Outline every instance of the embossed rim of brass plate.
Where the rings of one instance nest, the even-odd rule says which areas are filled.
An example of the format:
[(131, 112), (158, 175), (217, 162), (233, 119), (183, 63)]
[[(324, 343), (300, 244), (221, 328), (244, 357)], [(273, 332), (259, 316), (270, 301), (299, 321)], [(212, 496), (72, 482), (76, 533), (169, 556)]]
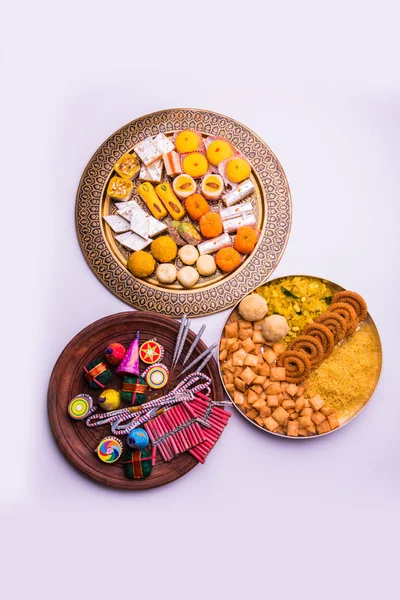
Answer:
[[(76, 202), (76, 224), (78, 239), (84, 256), (94, 274), (114, 295), (134, 308), (161, 313), (173, 317), (179, 317), (185, 313), (193, 318), (219, 312), (237, 304), (240, 299), (254, 288), (263, 284), (273, 272), (283, 255), (290, 233), (292, 213), (290, 189), (284, 172), (277, 158), (261, 138), (247, 127), (231, 118), (214, 112), (201, 109), (176, 108), (157, 111), (134, 120), (121, 128), (109, 137), (92, 156), (84, 171), (78, 188)], [(110, 246), (106, 236), (102, 216), (102, 206), (105, 200), (105, 188), (116, 161), (124, 153), (130, 150), (139, 141), (160, 132), (166, 133), (187, 128), (197, 129), (206, 135), (220, 135), (229, 139), (239, 151), (246, 155), (252, 165), (252, 174), (257, 184), (258, 196), (267, 206), (261, 207), (262, 218), (260, 239), (255, 250), (236, 271), (200, 287), (189, 290), (160, 287), (150, 282), (133, 277)]]

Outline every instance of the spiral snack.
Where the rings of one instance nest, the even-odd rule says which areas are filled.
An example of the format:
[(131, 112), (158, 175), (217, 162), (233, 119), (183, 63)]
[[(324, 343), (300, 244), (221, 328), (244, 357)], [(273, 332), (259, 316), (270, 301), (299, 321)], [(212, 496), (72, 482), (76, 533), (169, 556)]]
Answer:
[(291, 383), (298, 384), (307, 379), (311, 371), (311, 363), (307, 354), (304, 351), (288, 350), (279, 355), (276, 364), (279, 367), (284, 367), (287, 375), (285, 376), (286, 382)]
[(332, 352), (335, 346), (335, 342), (334, 337), (330, 329), (323, 324), (314, 322), (314, 323), (309, 324), (302, 330), (302, 335), (311, 336), (319, 340), (323, 348), (324, 352), (324, 359), (328, 357)]
[(332, 299), (331, 306), (332, 306), (336, 303), (343, 302), (351, 304), (355, 311), (359, 322), (360, 322), (366, 319), (368, 311), (366, 303), (364, 299), (360, 295), (355, 292), (346, 290), (335, 293)]
[(334, 302), (336, 303), (329, 307), (328, 312), (329, 313), (339, 314), (341, 316), (345, 319), (347, 324), (346, 335), (350, 335), (355, 332), (356, 328), (358, 324), (358, 319), (357, 314), (354, 308), (350, 303), (344, 302)]
[(336, 313), (331, 312), (329, 313), (325, 313), (319, 316), (315, 321), (317, 323), (321, 323), (328, 327), (332, 333), (334, 337), (335, 345), (344, 338), (346, 334), (347, 327), (347, 323), (345, 319), (340, 315)]
[(312, 369), (314, 369), (321, 365), (324, 359), (325, 353), (322, 345), (318, 338), (310, 335), (306, 335), (302, 334), (296, 338), (289, 348), (292, 350), (301, 351), (305, 352), (308, 356)]

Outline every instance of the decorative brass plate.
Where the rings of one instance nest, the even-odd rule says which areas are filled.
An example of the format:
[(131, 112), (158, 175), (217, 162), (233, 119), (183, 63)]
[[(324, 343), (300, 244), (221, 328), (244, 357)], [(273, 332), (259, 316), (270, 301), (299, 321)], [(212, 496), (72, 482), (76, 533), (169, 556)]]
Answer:
[[(382, 347), (379, 332), (369, 312), (365, 321), (372, 330), (375, 338), (376, 346), (376, 369), (374, 381), (365, 397), (360, 397), (358, 405), (354, 409), (352, 413), (340, 420), (340, 426), (336, 429), (330, 431), (326, 433), (307, 437), (292, 437), (282, 434), (272, 432), (262, 427), (248, 417), (242, 409), (234, 403), (233, 398), (226, 388), (223, 378), (223, 375), (219, 363), (219, 371), (222, 384), (227, 395), (236, 409), (250, 424), (268, 434), (286, 439), (297, 440), (302, 440), (317, 439), (337, 431), (354, 419), (367, 405), (371, 399), (375, 391), (379, 381), (382, 367)], [(326, 282), (334, 292), (343, 291), (343, 287), (324, 278), (307, 275), (300, 275), (306, 277), (311, 277)], [(228, 322), (232, 313), (238, 307), (235, 306), (227, 318), (222, 328), (219, 340), (219, 346), (223, 336), (225, 326)], [(276, 282), (287, 277), (294, 277), (294, 275), (285, 275), (275, 279), (269, 280), (268, 283)]]
[[(268, 146), (252, 131), (240, 123), (228, 117), (209, 111), (197, 109), (169, 109), (156, 112), (139, 118), (124, 126), (107, 139), (94, 154), (84, 171), (78, 188), (76, 204), (76, 223), (78, 238), (84, 255), (91, 269), (104, 285), (114, 294), (132, 307), (178, 317), (185, 313), (193, 317), (216, 313), (234, 305), (255, 287), (261, 285), (270, 276), (280, 260), (288, 240), (291, 223), (291, 199), (289, 187), (285, 174), (278, 160)], [(258, 244), (253, 252), (236, 271), (227, 276), (217, 272), (213, 278), (201, 278), (196, 287), (186, 291), (178, 285), (162, 286), (154, 279), (137, 280), (126, 268), (128, 253), (115, 240), (110, 229), (102, 217), (116, 210), (106, 193), (107, 185), (113, 171), (113, 165), (126, 152), (131, 150), (135, 144), (147, 137), (156, 135), (160, 132), (171, 135), (176, 131), (187, 128), (199, 130), (205, 135), (215, 135), (227, 137), (238, 150), (244, 154), (252, 164), (252, 178), (256, 189), (250, 198), (254, 206), (261, 234)], [(134, 191), (135, 200), (140, 200)]]

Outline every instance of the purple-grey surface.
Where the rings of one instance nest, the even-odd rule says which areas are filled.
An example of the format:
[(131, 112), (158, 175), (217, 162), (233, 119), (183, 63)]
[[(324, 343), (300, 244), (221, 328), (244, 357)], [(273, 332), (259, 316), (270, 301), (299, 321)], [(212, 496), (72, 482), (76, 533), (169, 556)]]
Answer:
[[(399, 206), (400, 92), (398, 8), (396, 1), (280, 2), (131, 2), (24, 0), (3, 5), (1, 44), (2, 67), (1, 126), (3, 283), (2, 358), (3, 373), (2, 426), (1, 581), (2, 597), (17, 600), (40, 593), (42, 600), (72, 598), (205, 598), (395, 598), (397, 589), (399, 522), (399, 296)], [(128, 494), (99, 487), (76, 472), (58, 452), (49, 429), (46, 412), (46, 389), (54, 362), (71, 337), (92, 321), (128, 308), (104, 288), (89, 269), (79, 249), (74, 226), (74, 199), (80, 176), (94, 150), (121, 125), (147, 112), (176, 106), (208, 108), (240, 120), (263, 137), (281, 161), (289, 180), (293, 201), (293, 223), (289, 245), (274, 275), (305, 273), (323, 276), (364, 295), (383, 339), (384, 363), (380, 386), (366, 410), (348, 426), (332, 435), (300, 443), (277, 439), (252, 427), (236, 413), (207, 463), (168, 487), (140, 494)], [(215, 342), (227, 312), (191, 323), (195, 332), (206, 322), (205, 343)]]

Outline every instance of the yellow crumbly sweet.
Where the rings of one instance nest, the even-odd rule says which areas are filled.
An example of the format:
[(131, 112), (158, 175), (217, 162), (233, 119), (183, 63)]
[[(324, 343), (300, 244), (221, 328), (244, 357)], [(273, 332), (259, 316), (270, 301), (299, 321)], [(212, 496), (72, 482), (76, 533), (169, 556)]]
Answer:
[(373, 330), (368, 323), (363, 322), (358, 331), (335, 347), (331, 355), (323, 362), (319, 368), (312, 372), (308, 380), (307, 395), (312, 396), (319, 393), (328, 406), (336, 410), (340, 417), (349, 417), (360, 407), (360, 403), (368, 400), (377, 380), (380, 364), (378, 343)]
[(297, 276), (279, 279), (257, 289), (256, 292), (266, 299), (268, 304), (268, 315), (279, 314), (285, 317), (289, 326), (289, 330), (283, 341), (287, 343), (291, 342), (304, 328), (309, 323), (313, 322), (317, 316), (327, 311), (329, 305), (333, 294), (332, 290), (326, 282), (322, 280), (314, 278)]
[(209, 161), (212, 165), (217, 166), (221, 161), (231, 157), (232, 155), (232, 149), (231, 145), (227, 142), (223, 140), (215, 140), (208, 146), (207, 151), (207, 157)]
[(169, 236), (161, 236), (153, 241), (151, 245), (151, 252), (153, 256), (158, 262), (162, 263), (166, 263), (171, 262), (176, 258), (177, 252), (177, 245), (173, 239)]
[(249, 177), (251, 172), (251, 168), (249, 164), (245, 159), (239, 158), (235, 159), (235, 158), (226, 163), (226, 175), (229, 180), (234, 183), (238, 183), (243, 181)]
[(128, 260), (128, 269), (135, 277), (142, 278), (147, 277), (153, 273), (156, 265), (155, 261), (152, 255), (147, 252), (143, 251), (138, 251), (131, 254)]
[(184, 172), (192, 177), (197, 178), (203, 176), (207, 172), (208, 168), (208, 162), (206, 158), (202, 153), (194, 152), (184, 157), (182, 165)]
[(175, 145), (178, 152), (182, 154), (193, 152), (197, 150), (199, 146), (199, 139), (198, 135), (194, 132), (189, 130), (184, 130), (179, 133), (175, 141)]

